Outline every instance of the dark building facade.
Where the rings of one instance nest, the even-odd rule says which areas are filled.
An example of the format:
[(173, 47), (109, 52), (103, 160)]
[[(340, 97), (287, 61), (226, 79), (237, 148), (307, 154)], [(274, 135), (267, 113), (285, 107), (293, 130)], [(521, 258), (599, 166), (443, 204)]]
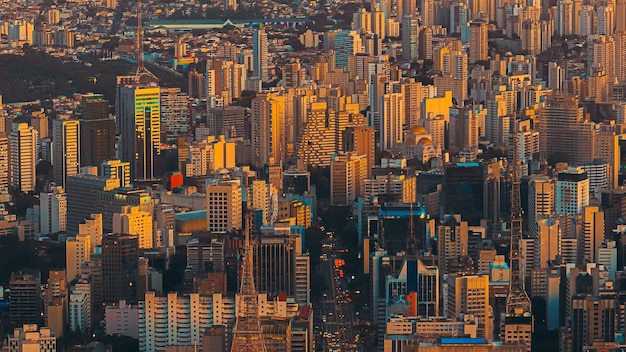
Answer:
[(42, 316), (41, 278), (40, 272), (25, 271), (12, 273), (11, 278), (9, 283), (10, 287), (10, 321), (13, 326), (20, 327), (24, 324), (40, 324)]
[(108, 160), (115, 159), (115, 119), (111, 118), (109, 114), (109, 103), (107, 100), (95, 99), (85, 99), (81, 102), (82, 116), (80, 125), (81, 141), (81, 166), (89, 166), (100, 165), (103, 161)]
[(104, 304), (117, 304), (119, 300), (125, 299), (129, 302), (137, 302), (138, 256), (138, 240), (137, 236), (122, 234), (110, 234), (103, 237), (101, 248), (102, 256), (102, 279), (103, 283), (102, 287)]

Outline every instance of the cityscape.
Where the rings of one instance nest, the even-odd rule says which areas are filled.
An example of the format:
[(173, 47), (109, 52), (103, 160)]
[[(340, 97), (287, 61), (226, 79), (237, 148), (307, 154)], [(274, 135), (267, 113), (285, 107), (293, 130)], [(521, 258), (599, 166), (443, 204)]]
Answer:
[(626, 350), (626, 0), (184, 0), (173, 2), (158, 0), (0, 0), (0, 352), (620, 352)]

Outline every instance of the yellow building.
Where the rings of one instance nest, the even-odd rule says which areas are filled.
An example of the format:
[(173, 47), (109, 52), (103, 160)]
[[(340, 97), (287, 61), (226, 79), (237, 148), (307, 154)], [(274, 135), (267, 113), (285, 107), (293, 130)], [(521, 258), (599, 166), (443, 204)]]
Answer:
[(452, 275), (449, 279), (448, 299), (447, 316), (453, 317), (457, 317), (462, 314), (472, 314), (478, 319), (479, 325), (479, 331), (483, 334), (486, 339), (491, 337), (492, 333), (493, 319), (491, 315), (491, 308), (489, 304), (489, 277), (486, 275), (461, 276)]
[(354, 155), (350, 153), (338, 154), (332, 156), (330, 164), (331, 172), (331, 205), (351, 205), (354, 200), (360, 196), (361, 182), (366, 178), (367, 172), (367, 157), (360, 155)]
[(276, 164), (282, 162), (285, 156), (286, 148), (285, 119), (285, 115), (286, 97), (273, 93), (259, 93), (256, 98), (252, 100), (252, 111), (251, 118), (253, 157), (256, 166), (261, 167), (270, 163), (270, 158), (273, 158)]
[(446, 91), (442, 97), (425, 98), (422, 102), (421, 110), (422, 112), (422, 118), (425, 119), (441, 115), (447, 124), (450, 120), (449, 109), (453, 106), (452, 101), (453, 96), (452, 91)]
[(141, 210), (140, 206), (123, 206), (120, 213), (115, 213), (113, 216), (113, 233), (136, 235), (138, 238), (138, 247), (142, 249), (148, 249), (153, 248), (153, 224), (152, 215), (150, 212)]
[(75, 237), (70, 237), (66, 242), (66, 278), (67, 282), (71, 282), (75, 278), (79, 276), (82, 263), (89, 260), (91, 246), (90, 243), (90, 235), (80, 234)]

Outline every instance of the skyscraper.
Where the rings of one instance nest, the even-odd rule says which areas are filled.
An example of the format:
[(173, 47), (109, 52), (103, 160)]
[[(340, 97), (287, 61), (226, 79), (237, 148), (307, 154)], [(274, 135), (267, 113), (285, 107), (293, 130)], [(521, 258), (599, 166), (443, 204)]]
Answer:
[(405, 15), (402, 19), (402, 56), (404, 60), (411, 61), (416, 61), (418, 58), (418, 37), (419, 27), (417, 18), (414, 16)]
[(583, 114), (582, 108), (578, 108), (578, 98), (573, 96), (559, 95), (551, 95), (546, 97), (545, 104), (539, 111), (540, 152), (544, 158), (549, 158), (553, 155), (558, 155), (561, 161), (569, 162), (574, 161), (584, 162), (589, 160), (589, 158), (582, 158), (578, 155), (587, 151), (581, 149), (579, 143), (580, 123), (582, 122)]
[(488, 60), (488, 23), (481, 21), (471, 21), (470, 24), (470, 40), (469, 59), (470, 63), (474, 63), (477, 61)]
[(100, 95), (93, 95), (83, 96), (81, 101), (82, 115), (80, 121), (80, 164), (83, 166), (93, 166), (98, 165), (105, 160), (115, 159), (115, 119), (110, 116), (109, 111), (109, 102)]
[(121, 160), (131, 162), (131, 175), (133, 180), (149, 180), (159, 176), (154, 173), (157, 156), (160, 155), (161, 133), (160, 90), (157, 77), (144, 67), (143, 46), (143, 29), (141, 5), (140, 0), (138, 4), (138, 25), (136, 29), (136, 46), (137, 68), (135, 73), (130, 76), (117, 76), (116, 101), (116, 114), (120, 136), (120, 145), (119, 152)]
[(271, 157), (276, 164), (283, 160), (285, 152), (285, 105), (286, 97), (272, 93), (259, 93), (256, 98), (252, 100), (252, 113), (251, 115), (253, 156), (255, 164), (259, 167), (269, 163)]
[(136, 291), (137, 284), (138, 266), (137, 262), (138, 258), (138, 241), (137, 236), (122, 234), (110, 234), (103, 237), (101, 246), (102, 264), (103, 296), (103, 303), (108, 304), (116, 304), (123, 299), (134, 302), (137, 298)]
[(237, 230), (242, 228), (242, 189), (239, 184), (239, 180), (211, 180), (206, 186), (206, 192), (207, 231), (214, 232), (228, 232), (232, 230)]
[(357, 32), (352, 30), (340, 30), (335, 37), (335, 43), (334, 47), (335, 51), (335, 63), (337, 67), (341, 67), (348, 68), (348, 57), (359, 53), (363, 52), (362, 42), (361, 38)]
[(37, 157), (36, 153), (37, 143), (37, 133), (35, 129), (24, 123), (20, 123), (13, 126), (13, 130), (10, 136), (11, 145), (10, 146), (10, 156), (11, 164), (10, 171), (11, 173), (10, 182), (12, 189), (25, 193), (31, 192), (35, 190), (36, 176), (36, 165)]
[(586, 172), (581, 168), (568, 168), (568, 169), (559, 173), (557, 177), (555, 199), (555, 203), (556, 213), (566, 215), (568, 214), (573, 215), (581, 214), (584, 207), (589, 205), (589, 180)]
[(12, 325), (19, 326), (23, 324), (37, 324), (40, 322), (42, 310), (41, 289), (41, 274), (38, 272), (16, 272), (11, 274), (11, 278), (9, 283), (10, 287), (10, 321)]
[(115, 213), (113, 216), (113, 233), (120, 233), (129, 234), (137, 237), (138, 241), (138, 248), (143, 249), (148, 249), (153, 248), (153, 219), (151, 213), (142, 209), (138, 206), (123, 206), (120, 213)]
[(264, 29), (255, 30), (253, 37), (253, 75), (260, 78), (264, 82), (269, 81), (269, 67), (268, 41), (267, 34)]
[(124, 77), (118, 77), (116, 109), (120, 128), (120, 158), (131, 163), (131, 174), (133, 180), (155, 179), (155, 165), (157, 157), (160, 153), (160, 89), (156, 84), (150, 85), (137, 84), (137, 81), (126, 81)]
[(366, 156), (362, 155), (355, 155), (348, 153), (346, 154), (335, 154), (331, 156), (330, 166), (331, 170), (331, 204), (343, 206), (349, 205), (361, 195), (361, 184), (367, 175), (367, 168), (368, 161)]
[(67, 176), (75, 175), (80, 172), (80, 122), (76, 120), (57, 119), (53, 121), (53, 152), (52, 154), (54, 179), (57, 185), (65, 187)]
[(9, 185), (9, 167), (10, 163), (9, 154), (9, 140), (6, 133), (0, 130), (0, 203), (7, 202), (10, 200)]

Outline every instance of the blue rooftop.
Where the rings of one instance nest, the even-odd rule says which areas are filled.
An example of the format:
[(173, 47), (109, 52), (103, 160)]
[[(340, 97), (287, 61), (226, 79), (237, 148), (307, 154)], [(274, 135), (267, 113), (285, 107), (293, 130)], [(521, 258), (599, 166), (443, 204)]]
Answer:
[(206, 210), (199, 210), (195, 211), (190, 211), (186, 212), (178, 213), (175, 214), (175, 220), (182, 221), (188, 221), (193, 220), (202, 219), (206, 218)]
[(482, 338), (466, 338), (462, 337), (464, 338), (441, 338), (440, 341), (441, 344), (463, 344), (480, 345), (484, 345), (489, 343)]

